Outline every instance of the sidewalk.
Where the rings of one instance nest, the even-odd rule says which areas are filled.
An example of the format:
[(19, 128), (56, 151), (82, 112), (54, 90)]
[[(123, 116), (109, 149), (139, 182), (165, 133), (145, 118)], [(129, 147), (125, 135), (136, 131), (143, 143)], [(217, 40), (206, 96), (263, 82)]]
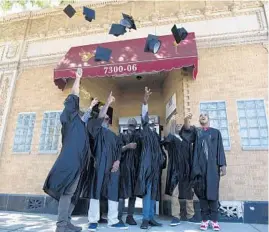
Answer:
[[(56, 215), (49, 215), (41, 214), (43, 215), (11, 212), (6, 212), (0, 211), (0, 232), (8, 232), (12, 231), (21, 232), (55, 232), (55, 225)], [(221, 223), (222, 229), (221, 231), (226, 232), (268, 232), (268, 225), (256, 225), (233, 223)], [(162, 228), (153, 228), (149, 231), (155, 232), (159, 231), (172, 232), (199, 232), (198, 228), (198, 224), (183, 222), (180, 226), (176, 227), (169, 227), (169, 220), (162, 220), (163, 226)], [(74, 217), (73, 220), (74, 224), (79, 225), (83, 227), (83, 231), (87, 231), (87, 217)], [(129, 231), (135, 232), (142, 231), (138, 226), (133, 227), (129, 227)], [(105, 225), (101, 225), (98, 231), (102, 232), (107, 231), (111, 231), (111, 229), (107, 229)], [(141, 216), (135, 216), (139, 224), (141, 223)]]

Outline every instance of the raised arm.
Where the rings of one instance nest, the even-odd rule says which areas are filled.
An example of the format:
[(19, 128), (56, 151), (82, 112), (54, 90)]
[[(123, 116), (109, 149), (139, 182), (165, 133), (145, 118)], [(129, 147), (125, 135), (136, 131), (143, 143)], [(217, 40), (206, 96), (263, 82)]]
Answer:
[(115, 99), (112, 94), (112, 90), (105, 104), (102, 108), (99, 113), (98, 118), (104, 118), (106, 116), (108, 109), (110, 106), (115, 100)]
[(145, 87), (145, 91), (142, 107), (142, 119), (146, 119), (145, 118), (148, 112), (148, 103), (149, 97), (152, 93), (150, 89), (147, 87)]
[(91, 102), (91, 104), (87, 111), (85, 112), (81, 119), (82, 119), (82, 121), (86, 123), (86, 121), (87, 123), (90, 117), (91, 117), (91, 113), (94, 106), (99, 102), (97, 98), (94, 98)]
[(189, 130), (191, 126), (191, 124), (192, 114), (190, 113), (188, 113), (184, 119), (184, 126), (183, 124), (184, 129)]
[(76, 72), (76, 78), (73, 85), (71, 92), (71, 94), (73, 94), (79, 97), (79, 93), (80, 89), (79, 91), (80, 87), (80, 83), (83, 72), (81, 68), (78, 68)]

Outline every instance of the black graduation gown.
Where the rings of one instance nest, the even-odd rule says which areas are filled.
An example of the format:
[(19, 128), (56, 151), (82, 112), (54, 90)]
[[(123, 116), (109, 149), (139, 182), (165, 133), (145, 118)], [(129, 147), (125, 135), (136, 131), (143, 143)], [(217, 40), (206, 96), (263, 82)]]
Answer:
[(137, 131), (132, 134), (120, 134), (120, 138), (123, 146), (128, 144), (131, 143), (137, 143), (137, 148), (135, 149), (129, 149), (122, 153), (121, 156), (120, 170), (121, 176), (120, 174), (119, 194), (119, 198), (124, 199), (131, 198), (129, 197), (134, 197), (134, 193), (137, 176), (137, 172), (139, 163), (139, 161), (141, 150), (140, 132)]
[(147, 187), (150, 184), (152, 184), (151, 195), (152, 200), (160, 200), (161, 190), (160, 181), (162, 169), (165, 162), (165, 157), (160, 145), (160, 138), (157, 133), (152, 131), (149, 126), (149, 119), (147, 114), (144, 121), (142, 116), (142, 122), (143, 130), (141, 130), (141, 152), (138, 170), (138, 176), (135, 189), (135, 196), (142, 197), (146, 195)]
[[(66, 98), (64, 103), (65, 107), (60, 117), (62, 127), (61, 131), (62, 135), (62, 146), (60, 154), (57, 159), (49, 173), (47, 178), (44, 184), (43, 189), (46, 193), (55, 199), (59, 201), (61, 195), (65, 193), (66, 189), (72, 185), (77, 177), (81, 175), (82, 171), (87, 163), (88, 156), (89, 140), (87, 131), (84, 123), (78, 114), (79, 110), (79, 97), (75, 95), (71, 94)], [(80, 192), (78, 187), (76, 192), (72, 199), (72, 203), (75, 204), (78, 199)]]
[(192, 153), (191, 148), (191, 144), (183, 138), (181, 140), (174, 135), (170, 134), (164, 139), (164, 146), (168, 152), (169, 159), (167, 172), (165, 194), (172, 196), (173, 192), (177, 185), (179, 189), (179, 199), (193, 199), (193, 194), (191, 186), (190, 178), (191, 160)]
[(92, 174), (90, 175), (89, 182), (90, 195), (88, 196), (92, 199), (99, 199), (99, 200), (103, 197), (113, 201), (118, 201), (119, 197), (118, 191), (119, 183), (120, 169), (116, 172), (111, 172), (112, 167), (114, 162), (121, 159), (121, 151), (122, 145), (119, 137), (115, 133), (108, 129), (103, 127), (102, 126), (103, 119), (90, 119), (87, 126), (89, 133), (92, 138), (94, 142), (92, 154), (92, 164), (93, 170), (91, 170)]
[(214, 200), (218, 200), (219, 196), (220, 167), (226, 165), (226, 160), (224, 151), (222, 138), (221, 134), (219, 130), (213, 128), (209, 128), (206, 130), (198, 128), (194, 149), (194, 153), (192, 171), (192, 178), (194, 181), (194, 190), (196, 195), (201, 199)]

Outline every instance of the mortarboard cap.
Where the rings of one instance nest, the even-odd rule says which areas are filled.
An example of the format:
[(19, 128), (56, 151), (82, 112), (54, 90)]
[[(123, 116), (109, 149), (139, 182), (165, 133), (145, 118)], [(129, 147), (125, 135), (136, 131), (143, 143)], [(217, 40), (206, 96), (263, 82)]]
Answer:
[(174, 25), (171, 30), (177, 44), (178, 44), (187, 37), (188, 33), (185, 29), (186, 28), (181, 28), (177, 29), (176, 25)]
[(109, 32), (109, 34), (112, 34), (117, 37), (120, 35), (122, 35), (126, 33), (126, 27), (120, 24), (112, 24), (111, 28)]
[(96, 62), (100, 61), (104, 61), (108, 62), (110, 59), (112, 52), (112, 50), (98, 46), (96, 50), (95, 56), (95, 60)]
[(85, 15), (85, 19), (90, 22), (94, 19), (95, 21), (95, 10), (89, 9), (91, 8), (83, 7), (83, 15)]
[(149, 34), (147, 38), (144, 50), (144, 52), (151, 52), (155, 54), (158, 52), (161, 46), (161, 42), (158, 38), (157, 36)]
[(129, 29), (133, 29), (135, 30), (137, 29), (134, 21), (132, 17), (133, 16), (130, 16), (126, 14), (122, 13), (123, 17), (123, 18), (120, 22), (121, 25), (124, 26)]
[(64, 10), (63, 10), (68, 17), (71, 18), (75, 15), (76, 12), (74, 8), (69, 4)]

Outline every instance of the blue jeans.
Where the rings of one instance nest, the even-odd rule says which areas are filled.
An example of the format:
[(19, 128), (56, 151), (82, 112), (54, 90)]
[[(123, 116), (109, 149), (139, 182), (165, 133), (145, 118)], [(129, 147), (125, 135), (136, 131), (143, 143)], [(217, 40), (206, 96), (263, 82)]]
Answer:
[(153, 219), (154, 217), (155, 211), (155, 207), (156, 201), (151, 199), (151, 184), (149, 184), (147, 188), (147, 192), (145, 196), (143, 198), (143, 211), (142, 209), (143, 216), (143, 220), (148, 220), (148, 221)]

